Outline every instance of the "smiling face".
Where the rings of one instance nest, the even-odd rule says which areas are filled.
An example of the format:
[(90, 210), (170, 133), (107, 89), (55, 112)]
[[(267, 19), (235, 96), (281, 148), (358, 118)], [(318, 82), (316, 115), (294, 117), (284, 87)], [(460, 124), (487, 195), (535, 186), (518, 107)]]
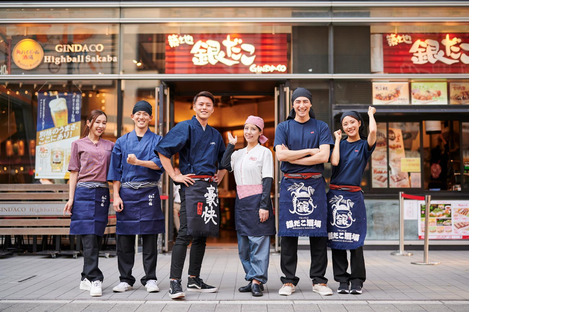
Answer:
[(299, 97), (295, 99), (293, 103), (293, 107), (296, 113), (296, 119), (303, 120), (308, 120), (309, 118), (309, 113), (312, 106), (311, 102), (310, 101), (307, 97)]
[(360, 121), (350, 116), (347, 116), (343, 118), (342, 123), (342, 128), (345, 133), (351, 138), (356, 138), (359, 134), (359, 129), (361, 125)]
[(135, 124), (135, 127), (139, 129), (144, 129), (148, 127), (150, 120), (151, 122), (151, 117), (147, 112), (143, 111), (139, 111), (131, 115), (131, 117)]
[(214, 110), (214, 106), (212, 101), (211, 98), (203, 96), (199, 96), (194, 104), (194, 110), (198, 119), (207, 120), (213, 114)]
[(256, 125), (250, 124), (249, 123), (244, 125), (244, 137), (248, 144), (252, 143), (252, 144), (257, 142), (262, 132)]
[(106, 127), (107, 121), (107, 117), (104, 115), (100, 115), (91, 123), (87, 121), (87, 126), (89, 126), (91, 134), (96, 137), (100, 137), (104, 132)]

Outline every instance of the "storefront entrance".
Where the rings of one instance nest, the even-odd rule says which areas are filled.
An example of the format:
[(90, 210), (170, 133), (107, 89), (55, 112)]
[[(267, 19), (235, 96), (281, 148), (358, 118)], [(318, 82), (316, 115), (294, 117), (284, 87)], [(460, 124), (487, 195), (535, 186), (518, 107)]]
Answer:
[[(277, 91), (283, 83), (278, 81), (212, 81), (208, 82), (192, 81), (165, 81), (164, 86), (168, 91), (163, 101), (170, 107), (165, 110), (167, 118), (162, 118), (169, 121), (169, 128), (179, 122), (190, 119), (194, 114), (192, 103), (194, 97), (198, 92), (206, 90), (214, 94), (216, 101), (215, 110), (208, 123), (222, 134), (226, 145), (228, 131), (239, 138), (235, 149), (244, 148), (243, 130), (245, 121), (249, 115), (261, 116), (265, 122), (264, 134), (270, 139), (264, 146), (271, 148), (274, 140), (275, 127), (278, 121), (276, 117), (279, 105), (279, 95)], [(221, 216), (220, 237), (214, 238), (208, 238), (208, 244), (215, 245), (229, 245), (236, 244), (237, 240), (234, 221), (235, 212), (234, 208), (236, 187), (233, 173), (228, 173), (219, 187), (220, 210)], [(172, 216), (169, 216), (168, 228), (175, 229)], [(172, 241), (175, 236), (169, 235), (168, 240)], [(170, 208), (173, 202), (169, 198)]]

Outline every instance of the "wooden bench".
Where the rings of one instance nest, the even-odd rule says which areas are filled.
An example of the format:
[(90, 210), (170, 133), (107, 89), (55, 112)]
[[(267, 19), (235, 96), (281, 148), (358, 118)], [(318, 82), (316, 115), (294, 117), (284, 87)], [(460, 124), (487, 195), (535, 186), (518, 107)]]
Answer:
[[(76, 258), (79, 247), (77, 242), (77, 250), (73, 250), (74, 236), (71, 236), (71, 251), (60, 250), (61, 235), (69, 235), (70, 225), (70, 216), (63, 216), (63, 209), (68, 199), (70, 187), (66, 184), (0, 184), (0, 235), (21, 235), (33, 238), (33, 254), (48, 254), (55, 258), (57, 254), (71, 254)], [(44, 250), (38, 253), (37, 246), (38, 235), (42, 237), (44, 247), (47, 236), (54, 236), (55, 250)], [(109, 216), (109, 222), (104, 234), (115, 234), (116, 226), (116, 220), (115, 213), (110, 211)], [(3, 243), (6, 247), (6, 238)], [(104, 253), (107, 258), (109, 253)]]

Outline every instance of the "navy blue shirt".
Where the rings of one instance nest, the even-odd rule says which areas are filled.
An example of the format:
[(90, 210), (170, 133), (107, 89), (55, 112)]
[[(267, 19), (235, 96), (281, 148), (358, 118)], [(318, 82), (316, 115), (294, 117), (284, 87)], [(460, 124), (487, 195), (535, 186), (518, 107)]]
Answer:
[[(324, 122), (311, 117), (306, 123), (300, 123), (292, 119), (288, 120), (281, 123), (277, 126), (275, 134), (274, 147), (283, 144), (291, 150), (297, 150), (313, 148), (319, 148), (320, 145), (329, 144), (331, 149), (334, 144), (328, 125)], [(324, 164), (319, 164), (310, 166), (296, 165), (282, 160), (280, 170), (285, 173), (322, 173), (324, 169)]]
[[(148, 129), (140, 141), (135, 131), (128, 133), (117, 139), (112, 152), (108, 176), (108, 181), (133, 182), (158, 182), (163, 172), (162, 165), (156, 153), (154, 153), (154, 148), (163, 137), (155, 134)], [(148, 161), (152, 161), (162, 169), (155, 170), (145, 167), (127, 163), (127, 158), (129, 154), (134, 154), (139, 160)]]
[(369, 148), (367, 140), (362, 139), (354, 142), (349, 142), (343, 139), (340, 143), (340, 158), (338, 166), (333, 166), (330, 184), (341, 185), (360, 186), (364, 170), (370, 157), (376, 146), (376, 144)]
[(207, 175), (215, 175), (218, 169), (218, 163), (221, 159), (225, 151), (225, 145), (219, 132), (208, 124), (204, 130), (195, 116), (192, 119), (180, 122), (167, 133), (155, 148), (155, 152), (160, 154), (169, 158), (179, 152), (179, 167), (182, 174)]

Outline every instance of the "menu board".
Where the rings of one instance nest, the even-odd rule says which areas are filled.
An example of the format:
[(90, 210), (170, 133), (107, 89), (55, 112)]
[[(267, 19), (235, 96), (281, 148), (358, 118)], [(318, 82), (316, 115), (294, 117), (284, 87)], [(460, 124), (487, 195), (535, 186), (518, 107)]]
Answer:
[(409, 104), (409, 92), (408, 83), (373, 82), (373, 105), (398, 104)]
[(67, 169), (70, 156), (71, 143), (80, 137), (81, 127), (80, 113), (81, 103), (81, 93), (68, 93), (48, 92), (43, 94), (38, 93), (38, 105), (36, 147), (35, 178), (61, 179), (68, 178), (69, 174)]
[(448, 104), (447, 93), (447, 82), (412, 82), (411, 85), (411, 96), (412, 104), (423, 105), (443, 105)]
[(374, 151), (371, 157), (372, 179), (372, 188), (388, 188), (388, 177), (387, 154), (387, 127), (386, 123), (377, 123), (377, 131), (376, 146)]
[(409, 175), (409, 173), (402, 170), (402, 161), (405, 157), (405, 147), (404, 149), (402, 130), (394, 128), (389, 128), (387, 134), (389, 154), (390, 188), (407, 188), (411, 186)]
[(463, 83), (450, 83), (449, 87), (450, 97), (450, 104), (455, 105), (459, 104), (464, 105), (468, 105), (469, 103), (469, 83), (465, 83), (461, 82)]
[[(429, 212), (429, 223), (428, 227), (429, 235), (429, 239), (469, 239), (469, 201), (431, 201)], [(418, 231), (420, 239), (424, 239), (425, 209), (425, 202), (420, 205), (420, 219), (418, 219)]]

